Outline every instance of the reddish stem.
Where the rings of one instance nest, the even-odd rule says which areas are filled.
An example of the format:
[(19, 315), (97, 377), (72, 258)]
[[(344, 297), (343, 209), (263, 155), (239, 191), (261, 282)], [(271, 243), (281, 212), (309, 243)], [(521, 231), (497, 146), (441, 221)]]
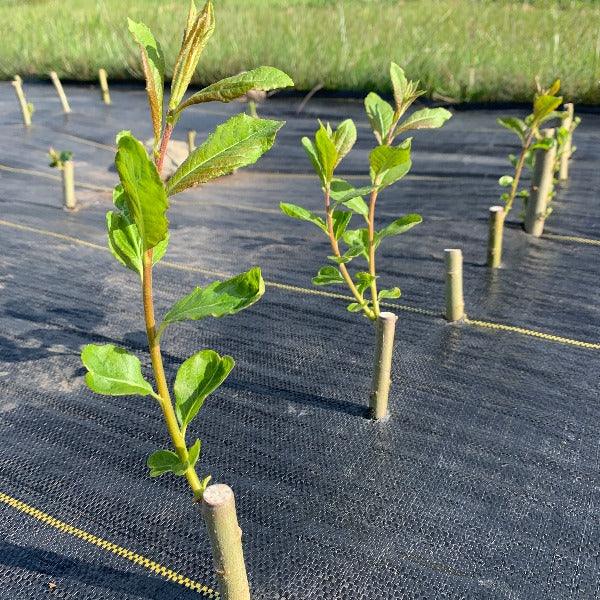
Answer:
[(162, 138), (158, 156), (156, 159), (156, 166), (160, 176), (161, 175), (165, 156), (167, 153), (168, 144), (173, 131), (173, 126), (168, 123), (166, 123)]

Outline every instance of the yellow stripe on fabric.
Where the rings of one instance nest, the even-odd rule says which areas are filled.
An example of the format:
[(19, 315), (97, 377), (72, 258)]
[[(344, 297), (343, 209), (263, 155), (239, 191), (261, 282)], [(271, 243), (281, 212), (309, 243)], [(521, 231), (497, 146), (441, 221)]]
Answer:
[[(524, 335), (567, 345), (594, 350), (600, 349), (600, 343), (591, 342), (573, 339), (553, 334), (511, 325), (496, 323), (483, 320), (471, 319), (465, 319), (465, 323), (469, 325)], [(110, 252), (107, 247), (83, 240), (75, 237), (0, 219), (0, 225), (20, 230), (39, 234), (103, 251)], [(347, 295), (302, 287), (273, 281), (265, 281), (266, 286), (302, 294), (338, 299), (346, 301), (353, 301), (353, 298)], [(216, 277), (231, 277), (232, 274), (164, 260), (156, 264), (159, 266)], [(382, 302), (381, 306), (412, 313), (425, 315), (442, 319), (442, 311), (394, 303)]]
[(600, 246), (600, 239), (586, 238), (577, 236), (563, 235), (557, 234), (545, 233), (542, 237), (554, 240), (571, 242), (576, 243), (590, 245), (595, 245)]
[(167, 580), (184, 586), (200, 593), (206, 598), (215, 599), (219, 598), (219, 593), (207, 586), (160, 564), (138, 553), (69, 524), (50, 515), (5, 493), (0, 491), (0, 502), (62, 532), (92, 544), (103, 550), (121, 557), (150, 571), (161, 576)]

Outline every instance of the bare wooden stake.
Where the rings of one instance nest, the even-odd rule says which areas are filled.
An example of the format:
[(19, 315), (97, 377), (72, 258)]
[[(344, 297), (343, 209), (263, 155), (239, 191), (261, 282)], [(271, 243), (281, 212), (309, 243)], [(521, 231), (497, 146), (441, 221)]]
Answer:
[(559, 178), (560, 181), (567, 181), (569, 177), (569, 164), (572, 152), (572, 134), (571, 129), (573, 125), (574, 115), (574, 105), (571, 103), (566, 103), (564, 107), (567, 113), (562, 122), (562, 126), (569, 131), (560, 159)]
[(71, 113), (71, 109), (67, 98), (59, 78), (55, 71), (51, 71), (49, 74), (52, 81), (55, 87), (62, 105), (64, 113)]
[(107, 105), (111, 105), (111, 99), (108, 85), (107, 74), (106, 70), (104, 68), (100, 68), (98, 72), (99, 82), (101, 87), (103, 102)]
[(370, 398), (370, 412), (371, 418), (378, 420), (387, 417), (388, 413), (388, 399), (391, 382), (391, 373), (394, 339), (396, 325), (398, 317), (394, 314), (390, 312), (382, 312), (377, 319), (375, 326), (376, 328), (376, 342), (374, 368)]
[(503, 234), (505, 215), (503, 206), (492, 206), (489, 210), (489, 230), (488, 243), (487, 266), (494, 269), (500, 268), (502, 260), (502, 252)]
[(28, 104), (23, 90), (21, 77), (19, 75), (15, 75), (14, 79), (11, 83), (15, 90), (20, 106), (22, 113), (23, 121), (26, 126), (31, 126), (31, 105)]
[[(524, 226), (526, 232), (536, 237), (540, 237), (543, 232), (547, 210), (548, 201), (553, 188), (554, 168), (556, 157), (556, 144), (553, 144), (547, 151), (542, 148), (535, 150), (535, 162), (530, 193), (527, 204)], [(555, 129), (544, 129), (542, 132), (545, 138), (554, 138), (555, 133)]]
[(236, 512), (234, 494), (230, 487), (224, 484), (215, 484), (207, 487), (203, 495), (201, 505), (201, 512), (208, 530), (212, 548), (213, 558), (219, 586), (221, 600), (250, 600), (250, 593), (242, 547), (242, 532), (238, 524)]
[(189, 153), (191, 154), (194, 150), (196, 148), (195, 143), (196, 135), (196, 131), (192, 130), (190, 130), (187, 135), (188, 147)]
[(461, 249), (445, 249), (446, 281), (445, 293), (446, 299), (446, 319), (451, 322), (459, 321), (464, 318), (463, 273), (463, 257)]
[(63, 163), (62, 170), (63, 198), (64, 208), (67, 210), (75, 210), (76, 206), (76, 201), (74, 183), (74, 164), (72, 160), (68, 160)]

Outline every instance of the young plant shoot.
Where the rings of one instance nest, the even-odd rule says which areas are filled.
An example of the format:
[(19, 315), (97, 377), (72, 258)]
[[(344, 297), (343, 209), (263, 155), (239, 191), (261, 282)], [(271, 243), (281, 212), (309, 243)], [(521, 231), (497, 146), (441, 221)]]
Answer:
[(521, 178), (524, 168), (533, 169), (534, 163), (535, 151), (539, 149), (546, 149), (557, 142), (553, 139), (546, 138), (540, 129), (541, 125), (551, 119), (562, 116), (555, 110), (562, 104), (562, 97), (557, 96), (560, 89), (560, 80), (556, 80), (546, 91), (538, 86), (533, 103), (533, 112), (524, 119), (513, 117), (504, 117), (497, 120), (499, 124), (516, 134), (520, 140), (521, 150), (518, 157), (512, 154), (509, 155), (509, 160), (514, 168), (514, 173), (510, 175), (503, 175), (499, 180), (500, 186), (510, 188), (507, 192), (502, 193), (501, 198), (504, 203), (504, 219), (508, 216), (517, 197), (522, 198), (525, 206), (530, 194), (528, 189), (520, 189)]
[[(192, 0), (180, 50), (175, 63), (170, 99), (166, 111), (163, 106), (165, 59), (160, 45), (146, 25), (129, 20), (129, 29), (140, 48), (154, 135), (151, 158), (141, 142), (128, 131), (118, 133), (115, 163), (120, 180), (113, 193), (115, 209), (107, 213), (108, 245), (116, 260), (137, 274), (140, 282), (144, 317), (154, 382), (143, 376), (140, 359), (125, 349), (111, 344), (88, 344), (80, 354), (87, 371), (86, 384), (98, 394), (150, 396), (162, 413), (171, 444), (169, 448), (159, 449), (148, 457), (149, 476), (156, 477), (169, 473), (186, 478), (196, 500), (201, 501), (211, 476), (197, 473), (197, 464), (201, 456), (201, 439), (188, 440), (189, 429), (208, 396), (222, 384), (234, 367), (234, 360), (211, 349), (200, 350), (182, 363), (171, 388), (164, 370), (161, 343), (172, 326), (182, 321), (231, 315), (254, 304), (265, 292), (260, 269), (255, 267), (226, 281), (216, 281), (204, 287), (198, 287), (174, 304), (157, 325), (153, 300), (153, 267), (165, 254), (169, 241), (169, 224), (167, 213), (171, 196), (256, 162), (272, 145), (283, 122), (254, 118), (241, 113), (220, 124), (188, 157), (165, 182), (160, 176), (170, 137), (183, 111), (196, 104), (213, 101), (230, 102), (253, 89), (268, 90), (294, 85), (289, 76), (275, 68), (263, 67), (221, 80), (184, 99), (201, 54), (215, 28), (213, 5), (209, 0), (199, 12)], [(242, 556), (235, 569), (217, 573), (223, 597), (237, 600), (250, 598)], [(212, 522), (209, 527), (212, 533), (219, 528)], [(235, 514), (225, 524), (231, 527)]]
[(63, 204), (65, 209), (73, 211), (76, 207), (76, 203), (74, 183), (74, 165), (72, 160), (73, 154), (69, 151), (65, 151), (57, 152), (54, 148), (50, 147), (48, 154), (50, 161), (49, 166), (60, 170), (62, 175), (63, 193)]
[[(334, 132), (330, 124), (320, 123), (313, 140), (306, 137), (302, 139), (302, 144), (322, 185), (324, 201), (324, 217), (320, 216), (300, 206), (281, 202), (280, 209), (288, 216), (312, 223), (328, 238), (331, 252), (328, 258), (332, 264), (321, 267), (313, 281), (313, 285), (347, 285), (354, 299), (346, 308), (352, 312), (359, 312), (372, 321), (377, 321), (382, 314), (380, 304), (382, 300), (399, 298), (401, 293), (398, 287), (379, 289), (376, 265), (376, 251), (385, 239), (405, 232), (423, 221), (419, 214), (406, 214), (376, 231), (376, 203), (381, 193), (408, 173), (411, 167), (411, 138), (404, 137), (410, 130), (440, 128), (452, 115), (444, 108), (424, 108), (403, 119), (408, 109), (425, 92), (418, 90), (418, 82), (409, 81), (398, 64), (391, 63), (390, 73), (394, 96), (393, 106), (374, 93), (369, 93), (365, 100), (366, 113), (377, 143), (369, 155), (370, 185), (356, 188), (345, 180), (335, 176), (336, 169), (355, 144), (357, 136), (355, 124), (349, 119), (342, 122)], [(350, 228), (353, 217), (363, 220), (362, 227)], [(365, 263), (351, 273), (349, 265), (352, 261)]]

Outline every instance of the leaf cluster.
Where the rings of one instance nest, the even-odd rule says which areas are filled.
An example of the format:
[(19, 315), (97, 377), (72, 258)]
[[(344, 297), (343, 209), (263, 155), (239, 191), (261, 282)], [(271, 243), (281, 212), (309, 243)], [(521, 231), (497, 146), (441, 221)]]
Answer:
[(519, 156), (511, 154), (507, 157), (514, 170), (513, 174), (502, 175), (499, 179), (499, 185), (511, 189), (501, 194), (501, 198), (505, 205), (505, 213), (509, 212), (516, 197), (522, 198), (525, 205), (529, 195), (529, 190), (519, 188), (523, 168), (533, 170), (535, 158), (535, 151), (539, 149), (547, 149), (558, 142), (554, 139), (544, 138), (540, 128), (547, 121), (563, 117), (563, 113), (557, 110), (563, 101), (562, 97), (557, 95), (560, 90), (560, 80), (556, 79), (549, 88), (543, 90), (537, 82), (537, 90), (534, 96), (532, 113), (523, 119), (516, 117), (503, 117), (497, 119), (498, 124), (512, 132), (518, 137), (521, 148)]
[[(256, 118), (243, 114), (236, 115), (217, 127), (164, 182), (160, 174), (160, 159), (179, 116), (184, 109), (199, 103), (213, 101), (228, 102), (254, 89), (269, 90), (294, 85), (285, 73), (271, 67), (263, 67), (221, 80), (184, 100), (185, 94), (202, 52), (214, 30), (214, 15), (211, 0), (199, 12), (192, 0), (180, 50), (176, 60), (168, 110), (164, 111), (164, 82), (165, 60), (160, 44), (146, 25), (129, 20), (129, 29), (140, 50), (154, 135), (153, 156), (149, 156), (143, 144), (127, 130), (117, 134), (115, 164), (120, 180), (113, 193), (114, 209), (106, 214), (109, 249), (119, 263), (137, 273), (142, 283), (150, 276), (152, 266), (164, 256), (169, 244), (169, 222), (167, 216), (171, 196), (256, 162), (272, 145), (283, 122)], [(260, 269), (255, 267), (232, 278), (196, 288), (172, 305), (152, 335), (156, 344), (168, 327), (176, 323), (232, 315), (252, 305), (262, 297), (265, 287)], [(171, 400), (162, 396), (143, 375), (140, 360), (124, 349), (110, 344), (101, 345), (89, 344), (82, 350), (82, 361), (87, 370), (86, 384), (99, 394), (153, 396), (162, 407)], [(173, 386), (175, 402), (174, 409), (181, 436), (184, 441), (187, 427), (201, 409), (207, 397), (221, 385), (234, 367), (234, 359), (205, 348), (191, 356), (179, 368)], [(168, 472), (181, 476), (196, 464), (201, 454), (201, 441), (197, 440), (184, 452), (160, 450), (149, 456), (148, 465), (152, 477)], [(58, 165), (63, 158), (62, 154), (54, 157)]]
[[(352, 119), (343, 120), (334, 131), (330, 123), (321, 123), (313, 138), (302, 137), (302, 145), (321, 183), (325, 200), (325, 215), (321, 216), (303, 207), (289, 203), (281, 203), (280, 208), (287, 216), (312, 223), (329, 238), (333, 253), (328, 257), (332, 264), (321, 267), (313, 280), (313, 285), (348, 285), (356, 299), (347, 308), (353, 312), (362, 312), (372, 320), (378, 316), (379, 301), (385, 298), (397, 298), (401, 295), (398, 287), (377, 291), (374, 255), (381, 242), (388, 237), (404, 233), (422, 221), (421, 215), (411, 214), (399, 218), (379, 230), (375, 230), (375, 203), (379, 193), (404, 177), (410, 171), (412, 137), (397, 142), (398, 136), (412, 130), (439, 128), (452, 116), (445, 108), (426, 108), (417, 110), (406, 116), (407, 111), (424, 92), (420, 90), (418, 82), (408, 80), (403, 70), (396, 63), (391, 63), (390, 74), (394, 95), (394, 106), (374, 93), (369, 93), (364, 102), (366, 113), (377, 144), (369, 154), (369, 185), (356, 188), (343, 178), (336, 176), (336, 170), (357, 141), (357, 129)], [(368, 269), (362, 268), (352, 275), (348, 271), (347, 264), (356, 259), (366, 261)], [(355, 217), (360, 218), (362, 226), (353, 229), (350, 224)], [(370, 298), (364, 295), (370, 289)]]
[(165, 127), (172, 130), (184, 109), (197, 104), (214, 101), (228, 102), (241, 97), (252, 90), (268, 91), (293, 86), (293, 82), (287, 74), (273, 67), (263, 67), (221, 80), (203, 89), (184, 100), (189, 85), (198, 65), (202, 53), (215, 30), (215, 19), (213, 6), (210, 0), (198, 11), (193, 0), (191, 0), (186, 26), (178, 55), (176, 59), (171, 87), (171, 94), (166, 113), (164, 107), (165, 58), (160, 44), (146, 25), (129, 20), (129, 30), (140, 48), (152, 123), (154, 132), (154, 148), (155, 156), (159, 151), (159, 144)]
[(69, 161), (72, 160), (73, 154), (71, 151), (65, 151), (57, 152), (54, 148), (50, 147), (48, 153), (50, 159), (49, 166), (61, 170), (64, 168), (64, 164)]

